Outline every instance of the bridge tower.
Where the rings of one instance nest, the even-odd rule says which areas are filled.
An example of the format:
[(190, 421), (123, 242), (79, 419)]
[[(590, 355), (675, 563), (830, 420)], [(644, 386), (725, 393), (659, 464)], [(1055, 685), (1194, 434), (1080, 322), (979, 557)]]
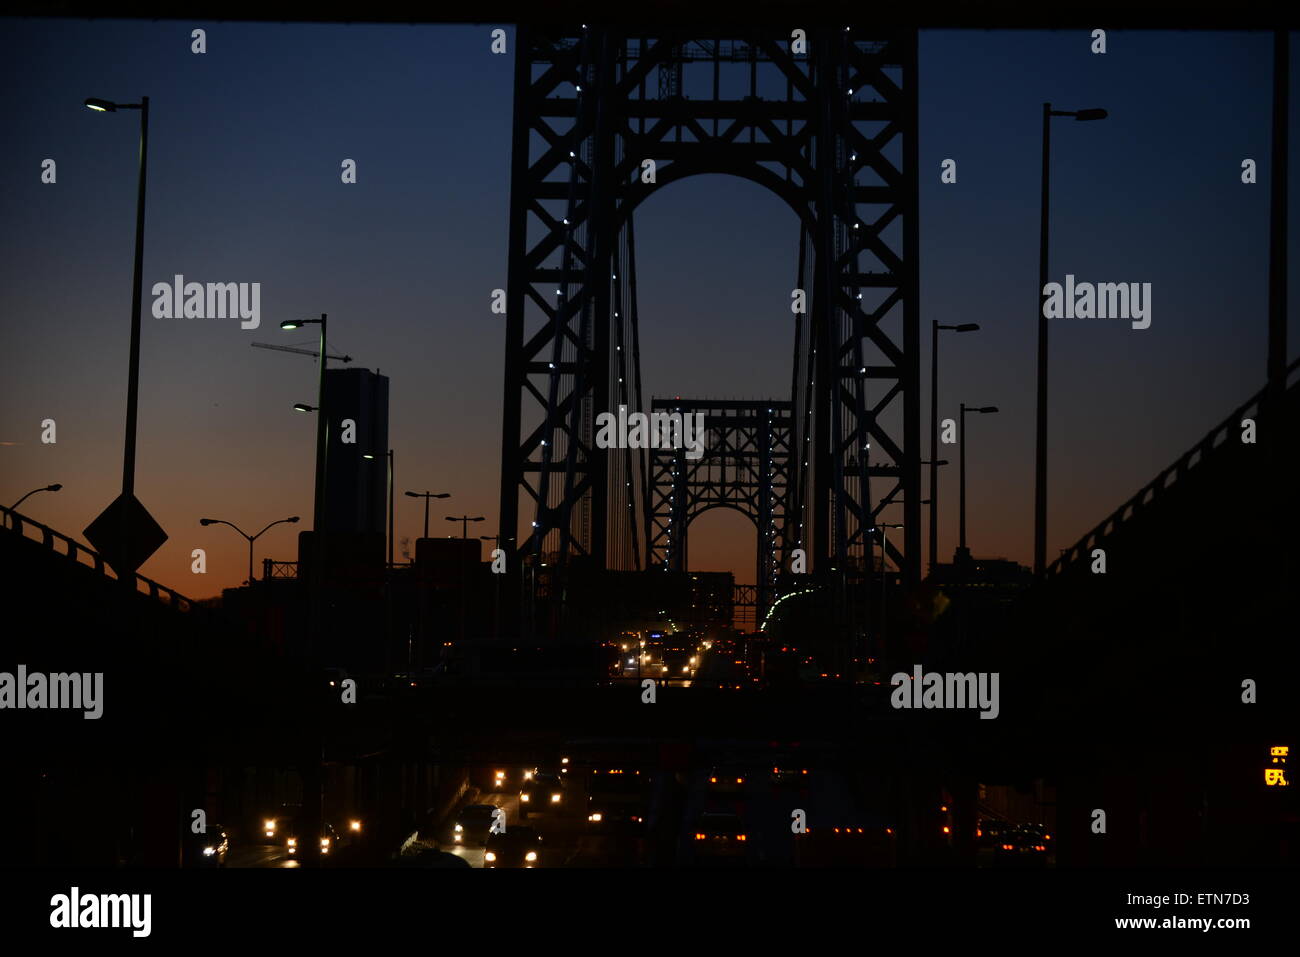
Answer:
[(877, 34), (844, 27), (716, 32), (576, 24), (572, 30), (520, 27), (517, 35), (508, 252), (500, 536), (514, 543), (515, 567), (528, 556), (558, 580), (573, 561), (608, 568), (639, 568), (649, 546), (651, 498), (646, 460), (630, 451), (595, 447), (596, 417), (623, 404), (642, 412), (633, 213), (650, 194), (688, 176), (713, 172), (741, 176), (771, 190), (797, 214), (801, 254), (791, 287), (805, 289), (807, 312), (795, 314), (790, 416), (794, 457), (778, 554), (805, 548), (810, 572), (871, 567), (880, 502), (902, 501), (904, 532), (888, 541), (889, 558), (912, 584), (920, 580), (920, 499), (916, 31)]
[(793, 460), (792, 403), (778, 400), (740, 401), (679, 399), (653, 401), (652, 412), (703, 416), (705, 443), (699, 458), (692, 458), (685, 447), (650, 450), (650, 511), (647, 538), (647, 567), (686, 572), (690, 524), (697, 516), (713, 508), (732, 508), (749, 518), (755, 525), (758, 544), (754, 596), (756, 621), (760, 622), (772, 601), (777, 575), (783, 565), (781, 530), (788, 526), (789, 497)]

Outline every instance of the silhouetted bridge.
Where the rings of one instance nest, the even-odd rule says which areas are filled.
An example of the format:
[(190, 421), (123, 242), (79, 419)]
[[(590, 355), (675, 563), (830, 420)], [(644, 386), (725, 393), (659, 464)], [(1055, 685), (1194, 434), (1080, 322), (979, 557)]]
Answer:
[[(836, 737), (856, 766), (959, 782), (1055, 780), (1061, 797), (1058, 818), (1110, 807), (1120, 828), (1134, 830), (1141, 819), (1208, 834), (1187, 810), (1200, 802), (1264, 825), (1276, 818), (1260, 805), (1258, 757), (1269, 744), (1294, 738), (1297, 663), (1291, 599), (1295, 585), (1286, 553), (1295, 542), (1294, 512), (1279, 490), (1295, 488), (1298, 386), (1293, 362), (1283, 404), (1270, 413), (1254, 395), (1054, 563), (1047, 575), (957, 654), (933, 643), (924, 665), (933, 670), (998, 670), (1002, 677), (999, 721), (977, 721), (970, 714), (893, 712), (885, 688), (817, 687), (784, 690), (663, 689), (655, 707), (645, 707), (634, 688), (553, 688), (540, 681), (518, 681), (492, 695), (481, 686), (449, 684), (370, 701), (364, 709), (326, 711), (327, 760), (347, 763), (375, 753), (425, 761), (437, 754), (509, 759), (521, 726), (547, 747), (572, 736), (623, 734), (668, 742), (708, 736)], [(105, 718), (14, 712), (5, 715), (12, 792), (6, 810), (23, 820), (42, 801), (46, 815), (85, 814), (84, 794), (96, 794), (95, 816), (133, 820), (203, 804), (205, 767), (292, 766), (319, 710), (303, 708), (287, 662), (275, 660), (223, 615), (141, 575), (121, 582), (96, 552), (27, 517), (1, 509), (0, 563), (5, 569), (9, 616), (0, 669), (24, 663), (31, 672), (105, 672)], [(1243, 418), (1257, 419), (1259, 443), (1240, 441)], [(1242, 681), (1257, 684), (1258, 705), (1242, 705)], [(1085, 841), (1070, 852), (1079, 861), (1099, 852)], [(1106, 573), (1092, 572), (1097, 547), (1106, 551)]]

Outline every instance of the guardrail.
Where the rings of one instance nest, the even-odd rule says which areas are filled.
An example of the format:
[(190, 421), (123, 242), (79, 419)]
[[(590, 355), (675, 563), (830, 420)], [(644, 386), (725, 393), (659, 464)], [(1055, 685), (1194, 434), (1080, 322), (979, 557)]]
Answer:
[[(1047, 567), (1045, 577), (1050, 579), (1059, 575), (1078, 563), (1090, 561), (1091, 551), (1122, 525), (1133, 518), (1163, 492), (1182, 479), (1227, 441), (1231, 433), (1240, 433), (1243, 418), (1256, 418), (1261, 404), (1267, 396), (1267, 387), (1259, 391), (1212, 430), (1194, 446), (1077, 542)], [(1296, 384), (1290, 381), (1300, 364), (1299, 358), (1288, 366), (1286, 377), (1289, 392)]]
[[(109, 580), (126, 583), (107, 563), (100, 553), (51, 528), (0, 505), (0, 516), (4, 516), (0, 530), (41, 544), (55, 554), (63, 556), (72, 562), (92, 569)], [(181, 612), (191, 612), (201, 608), (193, 600), (157, 582), (134, 573), (134, 590)]]

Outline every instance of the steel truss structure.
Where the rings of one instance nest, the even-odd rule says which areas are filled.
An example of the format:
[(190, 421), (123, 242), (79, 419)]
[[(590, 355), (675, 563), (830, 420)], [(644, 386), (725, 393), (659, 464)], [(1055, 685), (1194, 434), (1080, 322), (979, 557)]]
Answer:
[(794, 458), (779, 554), (804, 547), (811, 571), (872, 567), (873, 529), (881, 502), (902, 501), (904, 533), (888, 543), (889, 558), (912, 584), (920, 575), (916, 32), (868, 36), (844, 27), (791, 32), (703, 34), (593, 26), (562, 30), (518, 28), (509, 227), (500, 535), (517, 541), (518, 556), (551, 556), (560, 565), (579, 558), (600, 567), (639, 568), (650, 499), (645, 460), (630, 450), (595, 447), (595, 417), (622, 404), (642, 412), (632, 213), (647, 196), (689, 176), (716, 172), (744, 177), (770, 190), (795, 212), (800, 224), (797, 288), (804, 290), (807, 308), (795, 312), (791, 403)]
[(700, 458), (689, 458), (687, 447), (650, 449), (649, 524), (647, 535), (647, 567), (686, 572), (690, 522), (712, 508), (732, 508), (754, 521), (758, 542), (755, 599), (759, 621), (771, 602), (776, 578), (782, 566), (781, 530), (788, 525), (790, 480), (794, 460), (792, 402), (769, 400), (755, 402), (675, 399), (653, 401), (651, 413), (703, 415), (704, 447)]

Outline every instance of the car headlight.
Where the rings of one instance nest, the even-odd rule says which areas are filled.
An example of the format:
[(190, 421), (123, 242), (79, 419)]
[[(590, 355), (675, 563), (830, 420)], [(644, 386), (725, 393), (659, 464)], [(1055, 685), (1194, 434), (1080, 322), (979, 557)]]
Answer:
[(491, 862), (495, 862), (497, 858), (494, 852), (488, 851), (485, 855), (485, 861)]
[(553, 793), (551, 796), (551, 803), (558, 803), (561, 799), (561, 795), (557, 793)]
[(594, 813), (590, 814), (588, 818), (589, 822), (602, 822), (602, 813)]
[(203, 849), (204, 856), (211, 856), (216, 853), (216, 849), (212, 846), (208, 846)]
[(525, 860), (529, 862), (535, 862), (537, 859), (537, 853), (534, 851), (529, 851), (526, 855)]

